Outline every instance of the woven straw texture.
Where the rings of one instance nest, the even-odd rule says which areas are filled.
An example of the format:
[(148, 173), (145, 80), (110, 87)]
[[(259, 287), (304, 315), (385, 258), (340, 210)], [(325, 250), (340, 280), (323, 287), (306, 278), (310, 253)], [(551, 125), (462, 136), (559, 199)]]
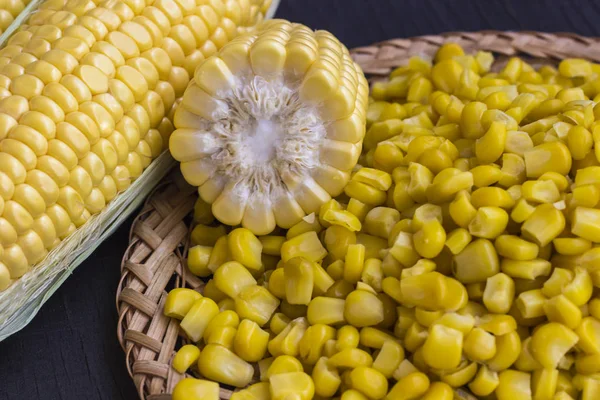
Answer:
[[(129, 246), (122, 263), (122, 277), (117, 292), (117, 306), (119, 314), (118, 338), (126, 354), (126, 363), (142, 400), (169, 400), (174, 387), (183, 377), (170, 367), (171, 358), (182, 344), (183, 339), (179, 334), (179, 322), (162, 315), (163, 306), (168, 290), (177, 287), (188, 287), (202, 291), (204, 283), (185, 269), (188, 234), (191, 228), (190, 214), (197, 196), (195, 190), (186, 184), (178, 172), (174, 171), (151, 195), (132, 226)], [(600, 38), (589, 38), (567, 33), (555, 34), (532, 32), (508, 32), (487, 31), (473, 33), (463, 32), (390, 40), (365, 47), (354, 49), (351, 54), (372, 81), (386, 76), (396, 67), (406, 63), (411, 56), (432, 57), (440, 45), (449, 42), (459, 43), (468, 53), (480, 50), (493, 51), (496, 56), (495, 69), (500, 68), (509, 57), (518, 55), (535, 65), (546, 64), (556, 64), (558, 60), (571, 57), (584, 58), (600, 62)], [(474, 396), (462, 390), (457, 390), (458, 398), (473, 400)], [(233, 392), (221, 388), (221, 399), (229, 399)]]

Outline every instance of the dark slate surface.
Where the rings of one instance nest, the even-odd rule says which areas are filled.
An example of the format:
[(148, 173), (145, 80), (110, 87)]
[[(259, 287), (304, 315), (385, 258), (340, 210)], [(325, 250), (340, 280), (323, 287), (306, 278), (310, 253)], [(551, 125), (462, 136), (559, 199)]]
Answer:
[[(119, 263), (127, 244), (130, 220), (89, 258), (76, 271), (54, 295), (31, 324), (19, 333), (0, 344), (0, 400), (132, 400), (138, 397), (126, 371), (124, 357), (115, 335), (117, 318), (114, 299), (115, 289), (119, 279)], [(283, 0), (276, 16), (307, 24), (316, 29), (327, 29), (335, 34), (350, 48), (396, 37), (402, 37), (462, 30), (538, 30), (551, 32), (568, 31), (593, 36), (600, 32), (600, 1), (586, 0)]]

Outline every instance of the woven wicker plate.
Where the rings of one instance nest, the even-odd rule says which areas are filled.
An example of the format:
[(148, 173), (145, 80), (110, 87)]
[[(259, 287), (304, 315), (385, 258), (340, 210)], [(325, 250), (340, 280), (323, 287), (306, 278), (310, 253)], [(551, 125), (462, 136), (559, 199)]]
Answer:
[[(167, 292), (172, 288), (185, 286), (202, 291), (204, 282), (186, 270), (184, 260), (187, 250), (187, 240), (191, 225), (190, 213), (197, 197), (195, 190), (185, 183), (178, 171), (173, 171), (165, 181), (154, 190), (132, 226), (129, 245), (122, 262), (122, 277), (117, 290), (117, 306), (119, 314), (118, 337), (125, 352), (128, 369), (142, 400), (170, 400), (173, 387), (184, 377), (170, 367), (172, 356), (182, 343), (178, 321), (165, 317), (162, 312)], [(459, 43), (469, 53), (478, 50), (493, 51), (497, 57), (493, 68), (500, 68), (510, 56), (519, 55), (535, 65), (546, 64), (556, 64), (558, 60), (570, 57), (584, 58), (600, 62), (600, 38), (587, 38), (572, 34), (553, 34), (534, 32), (507, 32), (487, 31), (474, 33), (461, 32), (386, 41), (370, 46), (354, 49), (352, 55), (372, 81), (389, 74), (393, 68), (406, 63), (411, 56), (418, 55), (431, 57), (440, 45), (447, 42)], [(463, 399), (475, 399), (472, 395), (460, 390), (456, 393)], [(221, 388), (221, 399), (228, 399), (233, 392)]]

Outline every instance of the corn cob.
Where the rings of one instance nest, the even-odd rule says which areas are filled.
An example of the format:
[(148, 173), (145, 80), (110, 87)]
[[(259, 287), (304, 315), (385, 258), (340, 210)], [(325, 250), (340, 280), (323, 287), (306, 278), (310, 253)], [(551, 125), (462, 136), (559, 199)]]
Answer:
[[(246, 32), (263, 19), (272, 0), (109, 0), (98, 2), (87, 0), (46, 0), (37, 7), (15, 31), (0, 50), (0, 292), (9, 287), (93, 216), (104, 210), (109, 202), (132, 184), (163, 150), (173, 129), (170, 119), (197, 66), (238, 34)], [(0, 327), (7, 317), (5, 308), (1, 307)]]
[(353, 62), (346, 48), (332, 35), (325, 31), (313, 31), (302, 25), (280, 20), (272, 20), (261, 24), (257, 31), (238, 37), (198, 67), (174, 118), (176, 129), (170, 139), (170, 152), (181, 164), (181, 170), (188, 183), (198, 187), (200, 197), (212, 206), (214, 217), (229, 225), (241, 225), (256, 234), (267, 234), (277, 227), (290, 228), (305, 216), (319, 210), (322, 204), (342, 192), (361, 152), (365, 126), (365, 111), (368, 100), (368, 84), (359, 66)]

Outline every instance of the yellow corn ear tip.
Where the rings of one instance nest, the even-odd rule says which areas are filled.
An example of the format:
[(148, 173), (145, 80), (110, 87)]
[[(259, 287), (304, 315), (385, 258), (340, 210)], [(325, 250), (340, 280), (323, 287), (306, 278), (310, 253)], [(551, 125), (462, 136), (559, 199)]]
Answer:
[[(256, 234), (269, 234), (277, 225), (287, 228), (296, 223), (305, 215), (315, 211), (332, 196), (341, 192), (360, 154), (365, 119), (367, 88), (366, 81), (359, 67), (351, 60), (343, 46), (329, 33), (312, 31), (302, 26), (282, 20), (277, 24), (266, 22), (255, 31), (237, 39), (235, 49), (232, 44), (203, 61), (194, 73), (194, 77), (183, 98), (183, 109), (196, 116), (185, 121), (175, 119), (176, 130), (170, 138), (170, 149), (175, 158), (183, 162), (182, 169), (188, 182), (199, 187), (201, 197), (211, 203), (216, 219), (234, 225), (240, 224)], [(361, 225), (350, 215), (329, 214), (328, 218), (359, 231)], [(230, 114), (233, 129), (227, 134), (218, 134), (213, 121)], [(285, 116), (275, 121), (258, 117), (267, 98), (273, 98), (268, 114), (276, 113)], [(201, 168), (190, 169), (183, 164), (212, 159), (213, 172), (202, 172)], [(240, 146), (241, 151), (216, 160), (214, 155), (231, 145)], [(239, 101), (256, 103), (251, 114), (237, 112)], [(344, 125), (346, 129), (325, 129), (333, 121)], [(290, 77), (301, 82), (299, 87), (290, 86)], [(319, 109), (312, 107), (315, 101), (323, 105)], [(307, 120), (303, 115), (308, 112), (310, 116)]]

